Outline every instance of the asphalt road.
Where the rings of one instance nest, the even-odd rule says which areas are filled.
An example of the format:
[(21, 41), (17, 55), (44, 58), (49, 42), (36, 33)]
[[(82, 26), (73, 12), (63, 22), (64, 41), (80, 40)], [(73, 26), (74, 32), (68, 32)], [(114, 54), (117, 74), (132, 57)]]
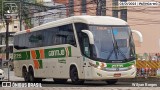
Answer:
[[(158, 81), (153, 81), (155, 82), (151, 81), (145, 81), (137, 82), (133, 81), (135, 82), (127, 81), (120, 81), (114, 85), (109, 85), (107, 84), (103, 81), (87, 81), (82, 85), (74, 85), (70, 82), (72, 81), (68, 81), (67, 83), (63, 84), (57, 84), (53, 82), (55, 81), (45, 81), (47, 80), (40, 82), (42, 87), (160, 87), (160, 82)], [(15, 84), (22, 83), (26, 83), (26, 82), (22, 81), (12, 81), (12, 83), (17, 83)], [(28, 83), (29, 83), (28, 81), (27, 84)]]
[[(68, 82), (64, 84), (60, 84), (54, 83), (55, 82), (51, 79), (45, 79), (41, 82), (40, 82), (42, 87), (160, 87), (160, 79), (136, 79), (138, 80), (130, 79), (125, 79), (119, 80), (116, 84), (112, 85), (108, 85), (105, 81), (84, 81), (86, 82), (82, 85), (73, 85), (69, 79)], [(18, 80), (13, 80), (12, 78), (11, 82), (14, 83), (26, 83), (26, 82), (24, 82), (23, 78), (18, 79), (20, 78), (16, 79)], [(28, 83), (30, 82), (27, 82), (27, 84)]]
[[(82, 85), (73, 85), (69, 79), (68, 82), (64, 84), (59, 84), (53, 83), (55, 82), (51, 79), (45, 79), (41, 82), (40, 82), (42, 87), (160, 87), (160, 78), (149, 78), (147, 79), (143, 78), (139, 78), (135, 79), (122, 79), (118, 81), (115, 85), (109, 85), (104, 81), (84, 81), (86, 82)], [(24, 82), (23, 78), (18, 77), (14, 76), (14, 72), (12, 71), (10, 71), (9, 77), (10, 75), (10, 80), (13, 84), (13, 82), (16, 83), (27, 83), (25, 82)], [(7, 71), (8, 72), (6, 68), (4, 70), (6, 74), (5, 80), (6, 82), (8, 78), (7, 75), (8, 77), (7, 73), (8, 75)], [(0, 86), (2, 86), (1, 84)]]
[[(109, 85), (106, 83), (104, 82), (106, 81), (87, 81), (82, 85), (74, 85), (70, 82), (72, 81), (68, 81), (67, 83), (63, 84), (57, 84), (53, 82), (49, 81), (43, 81), (42, 83), (42, 87), (156, 87), (160, 87), (160, 82), (158, 81), (153, 81), (155, 82), (149, 81), (143, 81), (139, 82), (133, 81), (134, 82), (126, 81), (120, 81), (113, 85)], [(144, 86), (143, 85), (144, 83)]]

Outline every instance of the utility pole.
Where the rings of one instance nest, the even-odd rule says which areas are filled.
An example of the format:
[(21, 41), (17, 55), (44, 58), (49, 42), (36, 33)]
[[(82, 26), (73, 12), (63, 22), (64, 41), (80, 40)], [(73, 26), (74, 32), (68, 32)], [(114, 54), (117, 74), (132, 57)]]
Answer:
[(20, 0), (20, 6), (19, 11), (19, 15), (20, 27), (20, 31), (22, 31), (22, 0)]
[[(8, 43), (9, 39), (8, 41), (9, 33), (9, 21), (10, 17), (8, 18), (7, 16), (5, 21), (6, 23), (6, 38), (5, 36), (6, 40), (5, 39), (6, 47), (6, 60), (8, 60), (8, 63), (9, 61), (9, 44)], [(8, 82), (10, 80), (9, 75), (9, 63), (8, 64)]]
[(7, 47), (9, 47), (8, 43), (9, 31), (9, 19), (11, 18), (6, 18), (5, 23), (6, 21), (6, 42), (5, 40), (6, 46), (6, 60), (9, 60), (9, 48)]
[(10, 80), (9, 75), (9, 45), (8, 40), (9, 42), (8, 38), (9, 40), (8, 36), (9, 38), (9, 24), (11, 17), (9, 14), (10, 14), (11, 10), (10, 11), (8, 7), (7, 9), (9, 10), (6, 10), (6, 6), (9, 4), (13, 4), (8, 2), (3, 1), (2, 4), (2, 12), (3, 14), (2, 15), (4, 18), (6, 25), (6, 33), (5, 37), (6, 51), (6, 59), (8, 62), (8, 82)]

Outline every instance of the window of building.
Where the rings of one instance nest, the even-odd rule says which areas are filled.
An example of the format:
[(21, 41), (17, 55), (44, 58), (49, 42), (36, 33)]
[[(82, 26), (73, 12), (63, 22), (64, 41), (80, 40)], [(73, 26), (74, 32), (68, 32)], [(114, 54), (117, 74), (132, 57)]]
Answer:
[(69, 16), (74, 16), (74, 0), (69, 0)]
[(14, 26), (14, 28), (17, 28), (17, 26)]

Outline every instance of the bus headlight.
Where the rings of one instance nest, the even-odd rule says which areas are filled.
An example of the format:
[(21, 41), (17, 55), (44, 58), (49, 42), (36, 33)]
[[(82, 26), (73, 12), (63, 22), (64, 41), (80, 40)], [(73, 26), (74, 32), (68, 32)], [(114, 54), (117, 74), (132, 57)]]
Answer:
[(101, 70), (105, 68), (95, 64), (93, 64), (89, 62), (89, 64), (95, 68), (100, 69)]
[(129, 69), (135, 68), (135, 65), (134, 64), (130, 66)]
[(102, 69), (101, 66), (96, 67), (101, 70)]

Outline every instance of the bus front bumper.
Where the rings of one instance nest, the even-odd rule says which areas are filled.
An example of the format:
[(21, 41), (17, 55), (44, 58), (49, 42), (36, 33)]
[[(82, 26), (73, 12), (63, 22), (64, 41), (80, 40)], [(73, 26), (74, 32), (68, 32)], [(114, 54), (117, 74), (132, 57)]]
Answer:
[(92, 77), (92, 79), (98, 80), (111, 79), (127, 78), (135, 78), (136, 74), (136, 67), (130, 69), (129, 70), (123, 71), (109, 71), (101, 70), (97, 68), (92, 68), (93, 72)]

